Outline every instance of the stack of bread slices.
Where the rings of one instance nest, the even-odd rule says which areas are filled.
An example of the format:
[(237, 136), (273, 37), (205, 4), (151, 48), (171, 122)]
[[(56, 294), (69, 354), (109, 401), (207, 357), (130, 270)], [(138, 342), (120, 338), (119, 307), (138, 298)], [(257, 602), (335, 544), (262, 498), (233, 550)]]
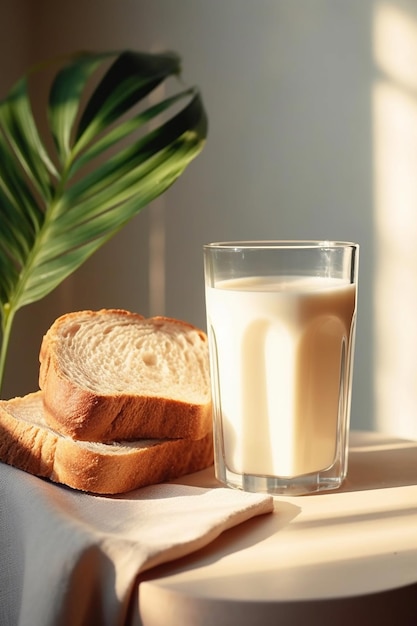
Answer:
[(22, 397), (0, 401), (0, 460), (28, 472), (83, 491), (100, 494), (114, 494), (127, 492), (136, 488), (169, 480), (207, 467), (213, 463), (212, 421), (207, 338), (204, 332), (184, 322), (164, 317), (145, 318), (140, 315), (119, 309), (68, 313), (58, 318), (43, 337), (40, 354), (39, 390)]

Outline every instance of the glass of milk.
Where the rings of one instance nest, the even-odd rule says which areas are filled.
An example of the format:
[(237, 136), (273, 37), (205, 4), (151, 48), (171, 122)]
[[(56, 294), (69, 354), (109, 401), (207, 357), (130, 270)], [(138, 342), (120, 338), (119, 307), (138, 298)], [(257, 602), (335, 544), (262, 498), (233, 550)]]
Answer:
[(355, 243), (327, 241), (239, 241), (214, 243), (204, 245), (204, 264), (213, 407), (216, 477), (226, 485), (250, 491), (293, 495), (339, 488), (346, 476), (356, 311), (359, 246)]

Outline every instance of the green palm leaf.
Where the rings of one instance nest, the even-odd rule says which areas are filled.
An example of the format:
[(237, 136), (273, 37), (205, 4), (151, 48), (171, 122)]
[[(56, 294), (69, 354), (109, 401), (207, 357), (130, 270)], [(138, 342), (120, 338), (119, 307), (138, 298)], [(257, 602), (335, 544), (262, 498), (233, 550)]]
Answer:
[(151, 103), (148, 97), (163, 81), (180, 74), (180, 60), (175, 54), (150, 54), (125, 51), (120, 53), (78, 53), (57, 70), (49, 90), (47, 107), (48, 129), (42, 133), (32, 108), (28, 76), (21, 79), (0, 104), (0, 304), (1, 325), (0, 388), (3, 377), (7, 349), (14, 316), (19, 309), (46, 296), (143, 208), (172, 185), (203, 147), (207, 131), (207, 119), (199, 92), (193, 87)]

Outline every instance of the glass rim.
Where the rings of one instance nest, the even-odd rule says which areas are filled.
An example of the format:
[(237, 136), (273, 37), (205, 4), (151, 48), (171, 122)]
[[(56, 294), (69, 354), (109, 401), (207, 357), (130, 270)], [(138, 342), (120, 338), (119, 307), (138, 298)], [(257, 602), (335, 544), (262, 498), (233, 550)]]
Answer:
[(264, 249), (305, 249), (352, 248), (359, 249), (359, 244), (349, 241), (327, 240), (238, 240), (234, 241), (223, 241), (208, 243), (203, 245), (204, 250), (211, 250), (215, 249), (222, 250), (233, 250)]

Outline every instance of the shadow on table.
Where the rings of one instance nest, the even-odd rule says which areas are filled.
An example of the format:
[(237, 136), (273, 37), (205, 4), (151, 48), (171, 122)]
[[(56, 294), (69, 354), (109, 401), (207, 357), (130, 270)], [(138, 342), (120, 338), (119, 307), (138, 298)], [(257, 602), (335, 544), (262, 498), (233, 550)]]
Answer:
[(276, 515), (261, 515), (248, 520), (224, 532), (212, 542), (206, 546), (176, 561), (157, 566), (148, 571), (141, 573), (140, 582), (168, 575), (173, 571), (177, 572), (207, 565), (219, 560), (226, 554), (241, 551), (259, 543), (275, 534), (290, 524), (300, 513), (301, 507), (291, 503), (280, 501), (275, 503)]
[(388, 437), (383, 435), (376, 436), (375, 433), (356, 433), (352, 436), (349, 454), (349, 464), (348, 475), (344, 485), (338, 492), (343, 492), (397, 487), (417, 484), (417, 442)]
[[(292, 626), (305, 624), (309, 626), (350, 626), (354, 625), (359, 626), (415, 626), (417, 622), (417, 610), (413, 600), (417, 590), (416, 585), (410, 586), (377, 594), (321, 601), (312, 600), (292, 602), (282, 602), (278, 607), (275, 601), (266, 601), (261, 604), (261, 611), (259, 602), (250, 602), (242, 603), (224, 600), (215, 602), (211, 601), (204, 602), (204, 598), (186, 597), (186, 588), (177, 594), (161, 587), (154, 594), (152, 587), (142, 589), (142, 595), (138, 609), (143, 616), (144, 621), (132, 622), (132, 626), (146, 626), (150, 624), (157, 626), (163, 626), (166, 622), (153, 619), (156, 609), (156, 597), (159, 602), (169, 604), (171, 624), (198, 624), (198, 626), (211, 626), (216, 623), (225, 626), (239, 625), (252, 626), (278, 626)], [(197, 615), (199, 621), (190, 621)]]
[[(368, 584), (362, 590), (361, 582), (368, 572), (374, 572), (378, 564), (367, 557), (342, 561), (338, 560), (322, 565), (318, 575), (316, 564), (306, 564), (302, 567), (278, 567), (270, 572), (270, 577), (266, 577), (263, 571), (245, 571), (213, 580), (210, 576), (198, 580), (198, 589), (205, 588), (205, 593), (194, 593), (191, 581), (169, 580), (165, 585), (151, 580), (141, 580), (145, 584), (135, 591), (133, 604), (136, 612), (130, 616), (129, 626), (164, 625), (168, 611), (171, 624), (195, 624), (199, 626), (210, 626), (214, 624), (225, 626), (243, 624), (247, 626), (293, 626), (298, 625), (321, 626), (353, 626), (415, 626), (417, 622), (416, 584), (380, 591), (377, 585)], [(345, 585), (346, 576), (357, 576), (358, 569), (363, 572), (353, 594), (346, 592)], [(329, 579), (335, 580), (330, 597), (325, 584)], [(228, 590), (229, 597), (223, 597), (219, 590), (223, 587)], [(295, 592), (304, 589), (305, 597)], [(245, 596), (246, 601), (235, 601)], [(260, 592), (262, 600), (256, 597)]]

